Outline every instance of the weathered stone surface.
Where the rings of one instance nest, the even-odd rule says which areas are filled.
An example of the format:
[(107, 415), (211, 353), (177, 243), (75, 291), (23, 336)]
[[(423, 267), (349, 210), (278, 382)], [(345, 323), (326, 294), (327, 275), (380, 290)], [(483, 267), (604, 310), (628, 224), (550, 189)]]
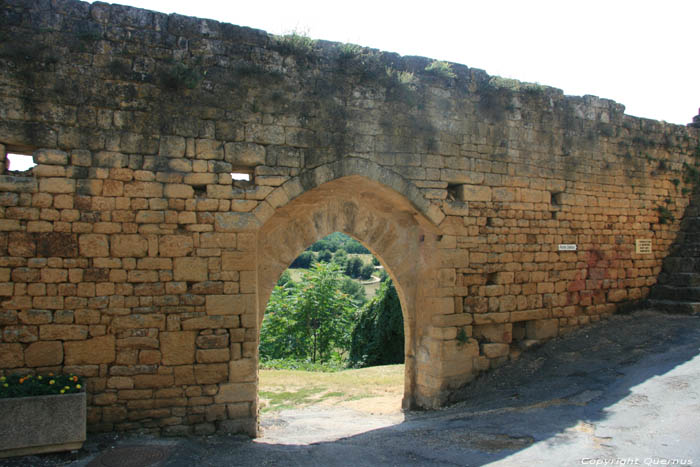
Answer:
[(67, 342), (64, 344), (65, 356), (65, 365), (71, 365), (96, 364), (102, 364), (114, 362), (116, 357), (115, 342), (114, 336), (101, 336), (83, 341), (77, 341)]
[(81, 256), (90, 257), (105, 257), (109, 256), (109, 243), (107, 235), (97, 234), (84, 234), (79, 236), (79, 250)]
[(159, 241), (159, 252), (160, 256), (174, 257), (185, 256), (189, 255), (193, 249), (193, 241), (191, 236), (179, 235), (163, 235)]
[(181, 365), (195, 363), (195, 344), (196, 332), (188, 331), (178, 331), (176, 332), (164, 332), (160, 333), (160, 349), (162, 356), (162, 363), (165, 365)]
[(231, 383), (220, 385), (219, 393), (215, 397), (215, 403), (229, 403), (247, 401), (253, 400), (256, 396), (257, 390), (255, 383)]
[(194, 365), (194, 373), (197, 384), (214, 384), (228, 381), (229, 376), (228, 371), (229, 371), (228, 364), (222, 363), (200, 364), (202, 363)]
[(0, 343), (0, 367), (10, 369), (20, 367), (24, 365), (24, 356), (21, 343)]
[(41, 341), (30, 344), (25, 351), (25, 361), (27, 366), (32, 367), (41, 367), (59, 365), (63, 363), (64, 352), (63, 351), (63, 344), (58, 341)]
[(546, 339), (558, 336), (558, 329), (559, 327), (557, 319), (551, 319), (549, 320), (532, 320), (526, 322), (526, 336), (530, 339)]
[(180, 281), (205, 281), (208, 277), (208, 261), (206, 258), (186, 257), (178, 257), (174, 259), (174, 264), (173, 271), (175, 280)]
[(110, 242), (111, 252), (111, 256), (118, 257), (142, 257), (146, 255), (148, 251), (148, 242), (146, 238), (140, 235), (126, 234), (128, 235), (113, 235)]
[(245, 359), (231, 360), (229, 363), (230, 374), (233, 381), (248, 382), (255, 382), (257, 379), (257, 362), (251, 358), (243, 358)]

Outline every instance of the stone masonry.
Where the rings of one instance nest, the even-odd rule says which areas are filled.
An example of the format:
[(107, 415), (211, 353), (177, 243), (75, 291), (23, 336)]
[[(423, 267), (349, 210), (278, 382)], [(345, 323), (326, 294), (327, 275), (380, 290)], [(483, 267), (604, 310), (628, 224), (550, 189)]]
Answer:
[[(406, 331), (405, 407), (438, 407), (481, 372), (515, 358), (528, 346), (607, 316), (650, 294), (698, 178), (699, 129), (629, 117), (620, 104), (591, 96), (569, 98), (556, 89), (502, 79), (465, 66), (294, 36), (283, 37), (212, 21), (112, 5), (71, 0), (4, 0), (0, 5), (0, 153), (31, 154), (37, 165), (28, 172), (10, 172), (2, 158), (0, 181), (0, 374), (74, 371), (87, 379), (90, 430), (143, 430), (164, 434), (230, 432), (257, 433), (257, 347), (263, 311), (274, 283), (293, 258), (315, 241), (336, 230), (350, 234), (373, 251), (394, 278), (401, 299)], [(250, 181), (232, 180), (232, 172), (250, 175)]]

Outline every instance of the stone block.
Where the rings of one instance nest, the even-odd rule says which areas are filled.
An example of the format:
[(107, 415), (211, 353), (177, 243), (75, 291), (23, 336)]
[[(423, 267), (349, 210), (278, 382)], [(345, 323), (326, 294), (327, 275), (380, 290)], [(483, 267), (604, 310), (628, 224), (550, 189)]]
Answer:
[(61, 340), (65, 341), (74, 340), (83, 340), (88, 338), (88, 325), (54, 324), (40, 325), (39, 331), (40, 339), (43, 340)]
[(220, 384), (219, 388), (219, 392), (215, 397), (215, 403), (221, 403), (252, 402), (257, 399), (257, 388), (255, 383), (249, 383), (236, 383)]
[(559, 327), (559, 323), (558, 319), (545, 319), (541, 320), (525, 321), (526, 331), (526, 337), (529, 339), (547, 339), (555, 337), (558, 335)]
[(186, 256), (193, 251), (193, 240), (191, 236), (187, 235), (164, 235), (159, 240), (159, 256), (174, 257)]
[(135, 234), (118, 234), (111, 236), (111, 255), (115, 257), (144, 257), (148, 252), (148, 240), (143, 236)]
[(62, 193), (74, 193), (76, 190), (76, 181), (73, 179), (53, 177), (48, 178), (41, 178), (39, 181), (39, 191), (46, 193), (53, 193), (57, 194)]
[(160, 342), (160, 349), (162, 356), (162, 363), (165, 365), (182, 365), (195, 363), (195, 341), (197, 333), (192, 331), (174, 331), (172, 332), (161, 332), (159, 336)]
[(24, 232), (11, 232), (8, 237), (7, 250), (10, 256), (25, 257), (33, 257), (36, 253), (36, 244), (34, 236), (35, 235)]
[(63, 349), (63, 344), (58, 341), (41, 341), (30, 344), (25, 351), (25, 361), (27, 366), (32, 367), (39, 367), (59, 365), (63, 363), (63, 358), (64, 354)]
[(483, 355), (489, 358), (495, 358), (507, 356), (510, 348), (508, 344), (502, 343), (486, 343), (481, 345)]
[(433, 315), (431, 319), (434, 326), (455, 326), (459, 327), (471, 324), (473, 321), (472, 315), (469, 313), (458, 313), (456, 314), (439, 314)]
[(227, 363), (213, 363), (211, 364), (198, 364), (194, 365), (194, 373), (196, 384), (215, 384), (228, 381), (229, 371)]
[(133, 181), (125, 184), (124, 187), (124, 197), (150, 198), (161, 198), (163, 195), (163, 184), (156, 182)]
[(134, 384), (134, 388), (138, 389), (149, 388), (160, 388), (169, 387), (174, 384), (174, 376), (171, 374), (146, 374), (142, 375), (135, 375), (133, 378)]
[(173, 265), (174, 279), (177, 281), (192, 281), (190, 282), (206, 281), (208, 277), (208, 261), (206, 258), (190, 257), (176, 257)]
[(458, 186), (457, 192), (457, 196), (459, 200), (467, 202), (470, 201), (476, 201), (487, 202), (491, 201), (492, 196), (491, 191), (491, 187), (480, 185), (474, 185), (464, 184)]
[(165, 322), (166, 320), (164, 315), (159, 313), (147, 313), (143, 314), (135, 314), (124, 316), (117, 316), (113, 318), (111, 327), (117, 331), (122, 331), (126, 329), (143, 329), (156, 328), (161, 330), (165, 330)]
[(206, 299), (206, 311), (208, 315), (239, 315), (254, 312), (255, 308), (255, 294), (240, 294), (238, 295), (209, 295)]
[(512, 340), (512, 324), (508, 323), (502, 323), (500, 324), (482, 324), (473, 326), (473, 337), (483, 339), (491, 343), (510, 343)]
[(227, 348), (229, 343), (229, 337), (228, 333), (222, 334), (201, 335), (197, 337), (196, 342), (198, 348), (204, 349)]
[(97, 364), (102, 364), (114, 362), (116, 358), (115, 343), (115, 337), (111, 335), (106, 335), (82, 341), (64, 342), (65, 360), (65, 365), (72, 365)]
[(227, 271), (232, 271), (239, 270), (237, 271), (251, 270), (251, 271), (255, 269), (255, 252), (247, 251), (245, 252), (222, 252), (222, 270)]
[(86, 257), (109, 257), (109, 243), (107, 235), (101, 234), (83, 234), (79, 236), (79, 247), (80, 255)]
[(239, 323), (239, 316), (206, 316), (196, 318), (186, 319), (182, 321), (182, 328), (185, 330), (195, 330), (210, 329), (229, 328), (238, 327)]
[(198, 349), (196, 352), (196, 359), (197, 363), (211, 363), (228, 362), (230, 358), (230, 353), (228, 348), (223, 348), (219, 349)]
[(36, 237), (37, 245), (37, 252), (39, 256), (50, 257), (54, 257), (73, 258), (78, 256), (78, 244), (76, 235), (74, 234), (59, 232), (38, 233)]
[(21, 367), (24, 366), (24, 353), (22, 348), (22, 344), (16, 343), (0, 343), (0, 368), (8, 369)]
[(256, 361), (251, 358), (243, 358), (245, 359), (231, 360), (229, 363), (229, 380), (232, 382), (255, 382), (257, 379), (257, 368)]
[(164, 196), (167, 198), (180, 198), (189, 199), (194, 197), (194, 190), (191, 185), (185, 184), (166, 184), (164, 188)]
[(218, 232), (228, 232), (249, 231), (257, 229), (262, 225), (254, 214), (250, 212), (228, 212), (226, 213), (216, 213), (215, 218), (215, 230)]
[(259, 144), (239, 142), (225, 144), (225, 160), (230, 163), (235, 167), (241, 168), (254, 167), (258, 165), (264, 165), (266, 157), (265, 147)]
[(68, 165), (68, 153), (59, 150), (45, 149), (40, 149), (34, 153), (34, 159), (37, 164), (58, 165)]

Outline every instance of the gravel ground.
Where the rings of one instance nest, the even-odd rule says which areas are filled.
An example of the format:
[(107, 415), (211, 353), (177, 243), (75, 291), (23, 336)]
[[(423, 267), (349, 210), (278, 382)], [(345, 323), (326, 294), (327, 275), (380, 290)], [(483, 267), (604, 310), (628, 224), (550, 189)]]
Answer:
[(236, 436), (221, 436), (163, 439), (134, 435), (92, 435), (79, 452), (0, 460), (1, 467), (70, 465), (91, 467), (200, 466), (383, 466), (558, 465), (691, 465), (700, 463), (700, 316), (667, 315), (644, 309), (591, 325), (524, 353), (521, 358), (479, 378), (459, 394), (463, 401), (442, 410), (372, 415), (343, 407), (316, 407), (282, 412), (263, 418), (264, 437), (254, 440)]

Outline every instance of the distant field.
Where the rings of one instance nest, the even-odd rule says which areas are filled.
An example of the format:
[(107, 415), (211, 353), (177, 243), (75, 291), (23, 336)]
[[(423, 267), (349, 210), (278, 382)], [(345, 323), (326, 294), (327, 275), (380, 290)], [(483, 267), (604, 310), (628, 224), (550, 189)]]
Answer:
[[(363, 281), (359, 281), (363, 286), (368, 299), (371, 299), (376, 293), (379, 287), (380, 282), (376, 282), (369, 284), (362, 284)], [(288, 270), (293, 281), (300, 282), (302, 278), (303, 274), (306, 270), (304, 269), (290, 268)], [(369, 257), (371, 262), (372, 255), (358, 255), (351, 254), (347, 256)], [(366, 259), (365, 262), (369, 262)]]

